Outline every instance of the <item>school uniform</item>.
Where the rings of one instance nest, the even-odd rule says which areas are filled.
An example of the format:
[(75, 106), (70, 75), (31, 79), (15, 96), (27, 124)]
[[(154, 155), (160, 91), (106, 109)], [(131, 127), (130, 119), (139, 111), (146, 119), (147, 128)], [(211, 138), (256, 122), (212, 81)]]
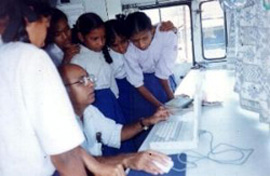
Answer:
[(56, 44), (52, 43), (53, 44), (49, 44), (45, 49), (45, 50), (51, 58), (56, 67), (59, 67), (60, 66), (62, 62), (64, 57), (64, 53)]
[(121, 132), (123, 125), (119, 124), (118, 125), (115, 121), (105, 117), (97, 108), (91, 105), (85, 109), (85, 110), (83, 114), (83, 122), (77, 115), (77, 120), (83, 132), (86, 139), (82, 145), (82, 147), (86, 149), (91, 155), (98, 156), (102, 156), (102, 147), (101, 143), (102, 143), (108, 146), (119, 149), (121, 145)]
[(111, 65), (113, 70), (114, 76), (116, 78), (116, 82), (119, 90), (119, 96), (118, 101), (120, 105), (125, 118), (127, 119), (127, 123), (131, 123), (131, 120), (134, 113), (133, 98), (134, 91), (136, 91), (134, 87), (127, 81), (126, 76), (127, 76), (126, 71), (125, 64), (124, 55), (116, 52), (111, 49), (109, 52), (110, 55), (113, 61), (110, 65)]
[(60, 154), (70, 150), (80, 145), (84, 141), (84, 137), (77, 122), (70, 102), (68, 96), (61, 79), (55, 67), (47, 54), (42, 50), (33, 45), (19, 42), (14, 42), (5, 44), (0, 47), (0, 124), (0, 154), (1, 158), (0, 165), (0, 176), (22, 175), (33, 176), (48, 176), (53, 174), (55, 169), (51, 161), (50, 156)]
[[(89, 74), (93, 74), (97, 79), (95, 86), (95, 102), (92, 104), (96, 107), (107, 117), (121, 124), (126, 124), (126, 120), (123, 115), (121, 108), (116, 98), (118, 95), (118, 90), (116, 82), (111, 67), (105, 60), (102, 52), (96, 52), (92, 51), (85, 47), (86, 46), (81, 45), (80, 53), (77, 54), (72, 58), (71, 63), (79, 65), (86, 70)], [(127, 141), (127, 142), (122, 143), (120, 150), (115, 149), (110, 147), (105, 147), (104, 152), (104, 156), (117, 154), (120, 152), (128, 152), (133, 151), (132, 142)]]
[[(130, 43), (126, 53), (124, 55), (126, 60), (127, 66), (126, 72), (128, 81), (136, 88), (141, 86), (145, 86), (161, 103), (165, 103), (168, 101), (168, 97), (164, 89), (161, 84), (159, 79), (166, 79), (170, 80), (173, 74), (172, 69), (174, 65), (177, 55), (177, 35), (172, 32), (160, 32), (159, 27), (161, 26), (158, 25), (150, 45), (146, 50), (141, 50), (131, 43)], [(134, 100), (136, 108), (133, 121), (137, 121), (140, 117), (150, 116), (156, 111), (156, 107), (149, 102), (137, 91), (137, 93), (134, 97)], [(171, 87), (171, 89), (174, 90), (176, 86)], [(140, 144), (142, 141), (140, 141), (139, 146)]]

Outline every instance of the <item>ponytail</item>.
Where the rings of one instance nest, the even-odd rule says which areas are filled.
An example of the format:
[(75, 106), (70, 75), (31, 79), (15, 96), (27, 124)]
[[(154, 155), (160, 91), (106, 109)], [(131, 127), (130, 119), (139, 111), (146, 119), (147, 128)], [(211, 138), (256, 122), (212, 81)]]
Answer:
[(111, 56), (110, 55), (108, 47), (105, 45), (102, 51), (106, 62), (109, 64), (111, 64), (113, 61)]

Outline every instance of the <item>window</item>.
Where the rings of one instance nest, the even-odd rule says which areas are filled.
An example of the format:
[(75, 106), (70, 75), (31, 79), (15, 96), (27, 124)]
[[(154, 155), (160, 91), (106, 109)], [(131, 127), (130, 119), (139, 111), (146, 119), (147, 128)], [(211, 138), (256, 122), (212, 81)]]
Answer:
[(159, 10), (157, 9), (148, 9), (150, 10), (145, 10), (143, 11), (147, 16), (151, 18), (151, 20), (152, 24), (156, 24), (160, 22), (160, 17)]
[(179, 5), (181, 6), (166, 7), (161, 9), (161, 17), (162, 21), (168, 21), (168, 20), (172, 21), (174, 25), (178, 28), (178, 37), (179, 45), (178, 62), (189, 62), (191, 63), (193, 59), (192, 56), (192, 49), (191, 30), (191, 24), (190, 11), (189, 6), (185, 5)]
[(202, 37), (202, 41), (203, 57), (210, 60), (217, 59), (224, 59), (226, 56), (226, 46), (227, 40), (224, 13), (220, 6), (219, 2), (215, 0), (216, 1), (205, 2), (201, 3), (201, 21)]
[(161, 21), (166, 21), (170, 20), (175, 26), (178, 30), (178, 38), (179, 46), (178, 44), (179, 49), (177, 61), (178, 64), (186, 62), (191, 63), (193, 60), (192, 48), (191, 27), (190, 9), (188, 5), (175, 5), (177, 6), (163, 7), (158, 8), (143, 10), (143, 12), (144, 12), (150, 17), (153, 24), (159, 23)]

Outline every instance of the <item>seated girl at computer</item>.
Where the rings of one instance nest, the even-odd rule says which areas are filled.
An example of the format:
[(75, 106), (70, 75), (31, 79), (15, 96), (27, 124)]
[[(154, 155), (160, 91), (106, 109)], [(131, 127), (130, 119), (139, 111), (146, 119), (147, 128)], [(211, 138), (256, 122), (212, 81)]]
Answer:
[[(125, 54), (129, 44), (129, 42), (127, 38), (125, 22), (124, 21), (124, 15), (117, 15), (117, 19), (110, 20), (105, 22), (106, 32), (106, 44), (109, 50), (105, 57), (109, 57), (110, 60), (112, 60), (111, 66), (112, 66), (114, 74), (119, 90), (119, 96), (118, 100), (123, 112), (129, 123), (133, 122), (138, 119), (133, 116), (136, 115), (136, 105), (134, 105), (134, 97), (133, 99), (135, 88), (127, 81), (126, 77), (127, 75), (124, 60), (124, 54)], [(165, 32), (175, 29), (174, 25), (169, 21), (165, 22), (162, 22), (161, 27), (158, 29)]]
[[(125, 117), (124, 117), (120, 106), (116, 98), (118, 95), (118, 88), (115, 79), (113, 75), (112, 69), (108, 62), (110, 62), (105, 60), (102, 50), (105, 44), (105, 30), (104, 23), (101, 18), (97, 15), (93, 13), (86, 13), (79, 17), (74, 28), (74, 33), (77, 34), (78, 40), (81, 49), (79, 53), (72, 58), (71, 63), (79, 65), (85, 69), (88, 73), (93, 75), (96, 77), (95, 92), (95, 102), (92, 104), (95, 106), (107, 117), (112, 119), (121, 124), (127, 124)], [(113, 148), (107, 147), (104, 148), (104, 154), (109, 155), (116, 154), (120, 152), (130, 152), (136, 150), (133, 141), (125, 141), (121, 146), (120, 151)]]
[(64, 64), (69, 63), (72, 57), (80, 51), (80, 48), (78, 44), (72, 44), (71, 37), (71, 30), (68, 24), (68, 20), (66, 15), (61, 11), (58, 9), (54, 8), (53, 10), (52, 8), (52, 13), (50, 22), (50, 26), (48, 30), (48, 33), (46, 41), (46, 45), (47, 45), (45, 49), (47, 53), (48, 53), (55, 64), (58, 68), (61, 64)]

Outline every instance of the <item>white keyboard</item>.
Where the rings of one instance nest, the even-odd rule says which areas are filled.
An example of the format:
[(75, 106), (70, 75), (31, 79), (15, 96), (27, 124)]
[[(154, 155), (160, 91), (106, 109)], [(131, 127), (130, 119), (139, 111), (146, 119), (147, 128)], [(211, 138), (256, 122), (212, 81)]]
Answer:
[(196, 133), (194, 133), (194, 121), (190, 120), (192, 121), (171, 121), (161, 122), (155, 125), (154, 131), (149, 144), (151, 149), (157, 150), (182, 149), (193, 149), (197, 147), (197, 142)]
[[(169, 106), (169, 105), (176, 109), (180, 109), (180, 111), (177, 110), (170, 116), (168, 121), (158, 122), (160, 123), (155, 124), (151, 131), (147, 137), (141, 149), (153, 149), (162, 152), (167, 153), (171, 153), (178, 152), (189, 149), (194, 149), (198, 147), (199, 138), (198, 135), (198, 131), (200, 126), (199, 119), (201, 115), (201, 103), (200, 94), (194, 96), (193, 108), (188, 108), (190, 111), (184, 112), (182, 108), (183, 104), (187, 104), (187, 102), (191, 103), (193, 100), (187, 97), (178, 97), (165, 104)], [(186, 98), (186, 100), (182, 102), (182, 98)]]

